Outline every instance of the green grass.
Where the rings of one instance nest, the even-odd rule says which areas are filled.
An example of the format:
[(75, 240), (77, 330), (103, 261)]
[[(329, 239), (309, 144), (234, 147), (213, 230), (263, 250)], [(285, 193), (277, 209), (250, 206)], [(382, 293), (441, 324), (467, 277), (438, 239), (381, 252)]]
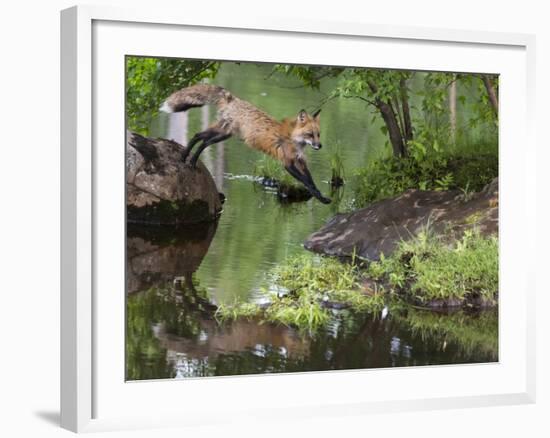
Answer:
[(337, 143), (330, 154), (331, 181), (332, 185), (338, 185), (344, 182), (345, 172), (344, 163), (340, 145), (341, 144)]
[(236, 320), (241, 318), (244, 319), (255, 319), (261, 315), (263, 311), (261, 307), (256, 304), (247, 302), (240, 302), (236, 301), (232, 304), (227, 304), (221, 303), (216, 311), (215, 316), (216, 319), (221, 322)]
[(381, 310), (384, 305), (382, 294), (365, 295), (361, 290), (362, 273), (356, 264), (342, 263), (335, 259), (314, 256), (310, 254), (306, 254), (288, 259), (271, 273), (270, 284), (278, 290), (284, 289), (289, 292), (280, 298), (276, 293), (271, 293), (272, 299), (271, 304), (264, 308), (250, 303), (235, 303), (231, 305), (221, 305), (216, 314), (217, 319), (221, 321), (243, 318), (257, 318), (262, 322), (278, 323), (297, 328), (301, 331), (313, 333), (327, 324), (330, 319), (330, 312), (326, 303), (345, 305), (358, 312)]
[(284, 297), (276, 300), (265, 310), (265, 317), (267, 321), (273, 322), (295, 327), (302, 331), (313, 333), (326, 325), (330, 319), (330, 315), (326, 309), (321, 306), (314, 295), (308, 294), (301, 294), (296, 297)]
[(466, 231), (461, 239), (449, 243), (444, 236), (436, 236), (427, 231), (422, 231), (414, 238), (408, 241), (403, 241), (392, 255), (370, 265), (367, 271), (370, 277), (387, 285), (391, 292), (402, 294), (409, 300), (423, 304), (433, 301), (445, 301), (454, 300), (463, 303), (479, 298), (488, 303), (496, 302), (498, 290), (498, 240), (496, 236), (483, 237), (476, 229)]

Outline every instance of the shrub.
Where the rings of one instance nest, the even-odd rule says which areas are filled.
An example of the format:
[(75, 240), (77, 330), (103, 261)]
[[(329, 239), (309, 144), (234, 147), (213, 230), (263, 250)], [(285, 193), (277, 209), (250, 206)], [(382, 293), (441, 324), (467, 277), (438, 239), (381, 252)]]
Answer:
[(409, 189), (432, 190), (444, 190), (459, 189), (471, 191), (479, 191), (494, 178), (498, 175), (498, 155), (487, 146), (480, 145), (478, 150), (486, 152), (449, 153), (442, 151), (437, 141), (433, 142), (432, 146), (428, 148), (425, 144), (417, 141), (410, 141), (409, 146), (409, 153), (407, 157), (391, 157), (378, 160), (371, 163), (357, 173), (357, 182), (355, 186), (354, 207), (359, 208), (379, 200), (399, 195)]

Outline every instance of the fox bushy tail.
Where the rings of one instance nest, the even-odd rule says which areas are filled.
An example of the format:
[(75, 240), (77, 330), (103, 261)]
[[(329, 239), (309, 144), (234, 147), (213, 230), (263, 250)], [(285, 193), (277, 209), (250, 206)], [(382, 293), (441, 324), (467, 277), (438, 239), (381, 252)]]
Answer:
[(209, 104), (217, 104), (222, 100), (231, 100), (231, 94), (225, 89), (219, 86), (204, 84), (197, 84), (192, 86), (184, 88), (175, 92), (166, 99), (160, 109), (161, 111), (169, 113), (185, 111), (191, 108), (200, 107)]

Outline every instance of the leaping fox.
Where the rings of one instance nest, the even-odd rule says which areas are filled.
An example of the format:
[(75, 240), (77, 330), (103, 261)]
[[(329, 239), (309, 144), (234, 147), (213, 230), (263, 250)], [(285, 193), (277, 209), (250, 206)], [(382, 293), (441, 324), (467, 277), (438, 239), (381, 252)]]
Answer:
[(197, 142), (203, 141), (189, 162), (194, 166), (203, 150), (211, 145), (225, 140), (234, 135), (239, 137), (249, 146), (265, 153), (280, 161), (288, 172), (305, 186), (311, 194), (323, 203), (328, 204), (331, 200), (323, 196), (317, 188), (307, 167), (303, 148), (309, 145), (316, 150), (321, 149), (320, 136), (320, 109), (310, 116), (305, 110), (301, 110), (297, 116), (278, 121), (250, 103), (235, 96), (220, 86), (199, 84), (176, 91), (166, 99), (160, 110), (170, 113), (183, 111), (208, 104), (215, 104), (218, 110), (217, 121), (207, 129), (194, 135), (189, 142), (182, 156), (184, 162)]

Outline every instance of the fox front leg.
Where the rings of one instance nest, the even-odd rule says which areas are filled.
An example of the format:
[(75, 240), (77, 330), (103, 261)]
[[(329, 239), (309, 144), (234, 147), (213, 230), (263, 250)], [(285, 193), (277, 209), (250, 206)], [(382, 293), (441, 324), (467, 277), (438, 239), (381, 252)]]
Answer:
[(304, 165), (304, 173), (301, 173), (295, 165), (294, 162), (288, 166), (285, 166), (285, 168), (289, 174), (302, 183), (307, 188), (309, 192), (321, 202), (325, 204), (331, 203), (331, 199), (324, 197), (317, 188), (314, 183), (309, 172)]
[[(318, 192), (319, 192), (307, 167), (304, 161), (301, 164), (302, 169), (302, 173), (304, 174), (306, 179), (311, 187)], [(323, 203), (327, 204), (331, 203), (331, 199), (327, 198), (323, 196), (319, 193), (320, 197), (317, 198)]]

